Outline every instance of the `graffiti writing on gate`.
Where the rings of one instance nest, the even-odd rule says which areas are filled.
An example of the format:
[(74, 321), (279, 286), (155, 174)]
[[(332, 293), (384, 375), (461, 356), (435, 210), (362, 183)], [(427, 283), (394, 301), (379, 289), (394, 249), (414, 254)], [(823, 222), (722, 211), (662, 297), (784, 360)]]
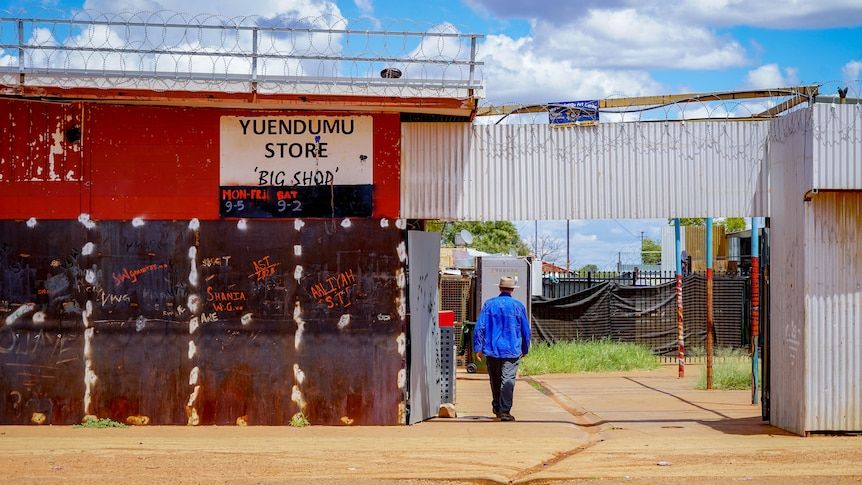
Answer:
[(124, 282), (128, 281), (135, 284), (138, 280), (138, 276), (158, 270), (167, 269), (169, 264), (163, 263), (161, 264), (151, 264), (130, 270), (125, 268), (119, 273), (111, 273), (116, 286), (121, 286)]
[(217, 290), (210, 286), (207, 289), (207, 300), (211, 305), (213, 310), (217, 312), (228, 311), (242, 311), (245, 307), (247, 299), (245, 292), (241, 291), (223, 291)]
[(264, 257), (252, 262), (253, 264), (254, 272), (248, 276), (249, 278), (253, 278), (257, 281), (261, 281), (275, 274), (275, 270), (279, 263), (274, 263), (270, 261), (270, 256), (266, 256)]
[(348, 269), (315, 284), (311, 288), (312, 297), (320, 304), (326, 305), (328, 309), (338, 308), (346, 308), (351, 306), (356, 296), (357, 286), (357, 279), (352, 269)]
[(219, 257), (206, 257), (201, 260), (201, 267), (211, 267), (228, 266), (230, 260), (233, 256), (221, 256)]

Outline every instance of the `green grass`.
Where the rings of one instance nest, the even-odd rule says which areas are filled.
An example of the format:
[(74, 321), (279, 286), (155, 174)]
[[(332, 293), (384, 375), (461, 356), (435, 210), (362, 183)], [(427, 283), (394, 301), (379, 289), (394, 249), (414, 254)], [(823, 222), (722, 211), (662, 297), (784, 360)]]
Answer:
[(127, 425), (113, 420), (108, 418), (97, 419), (88, 415), (82, 423), (78, 425), (74, 425), (75, 428), (124, 428), (128, 427)]
[(293, 427), (305, 427), (310, 425), (309, 420), (300, 412), (293, 415), (289, 424), (289, 425)]
[[(713, 389), (720, 390), (743, 390), (751, 388), (751, 358), (746, 350), (740, 349), (736, 349), (716, 348), (713, 369)], [(697, 382), (696, 388), (702, 390), (706, 389), (706, 368), (705, 363)], [(757, 386), (760, 387), (760, 381)]]
[(658, 368), (659, 364), (656, 358), (648, 347), (636, 344), (615, 342), (608, 339), (587, 341), (561, 342), (554, 344), (539, 343), (533, 346), (529, 354), (522, 359), (521, 370), (525, 375), (532, 375), (562, 373), (599, 372), (641, 370), (649, 370)]

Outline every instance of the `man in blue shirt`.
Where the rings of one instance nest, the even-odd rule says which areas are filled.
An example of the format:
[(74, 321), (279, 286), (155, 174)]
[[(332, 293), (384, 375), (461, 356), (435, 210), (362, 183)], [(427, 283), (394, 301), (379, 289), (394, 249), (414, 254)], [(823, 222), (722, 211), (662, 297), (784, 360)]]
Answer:
[(502, 421), (514, 421), (515, 419), (510, 413), (518, 364), (521, 356), (527, 354), (530, 346), (531, 330), (524, 305), (511, 296), (513, 289), (517, 287), (513, 278), (502, 277), (499, 284), (500, 295), (485, 302), (480, 312), (473, 337), (473, 349), (479, 359), (486, 358), (492, 394), (492, 408), (495, 415)]

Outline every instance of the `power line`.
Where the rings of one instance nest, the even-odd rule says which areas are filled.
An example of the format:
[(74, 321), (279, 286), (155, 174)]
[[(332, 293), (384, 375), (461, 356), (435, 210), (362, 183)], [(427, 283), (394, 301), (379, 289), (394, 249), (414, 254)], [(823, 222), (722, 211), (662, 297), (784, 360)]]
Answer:
[(638, 239), (639, 237), (630, 230), (624, 226), (616, 219), (612, 219), (615, 223), (631, 235), (633, 238)]

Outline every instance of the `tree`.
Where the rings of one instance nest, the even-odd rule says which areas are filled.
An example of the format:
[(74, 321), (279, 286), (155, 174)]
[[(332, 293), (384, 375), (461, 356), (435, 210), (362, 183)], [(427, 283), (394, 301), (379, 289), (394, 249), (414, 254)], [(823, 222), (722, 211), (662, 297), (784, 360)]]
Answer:
[[(746, 223), (744, 218), (734, 217), (730, 217), (722, 219), (722, 220), (714, 223), (724, 227), (726, 233), (737, 232), (746, 229)], [(680, 218), (680, 226), (705, 226), (706, 218)], [(669, 224), (673, 225), (674, 221), (673, 219), (668, 219)]]
[[(680, 226), (705, 226), (705, 218), (680, 218)], [(674, 224), (674, 219), (669, 217), (668, 222), (669, 226)]]
[(587, 264), (578, 269), (578, 273), (584, 274), (585, 273), (596, 273), (598, 270), (598, 266), (594, 264)]
[(649, 238), (644, 238), (642, 242), (642, 246), (641, 250), (642, 254), (642, 260), (643, 264), (661, 264), (661, 247), (659, 243)]
[(469, 231), (474, 237), (470, 247), (477, 250), (492, 253), (508, 253), (513, 250), (520, 256), (528, 255), (530, 251), (526, 244), (522, 241), (516, 227), (510, 221), (481, 222), (469, 221), (462, 221), (450, 223), (443, 223), (439, 221), (430, 221), (426, 226), (427, 231), (441, 231), (441, 245), (445, 247), (455, 247), (455, 234), (465, 229)]
[(532, 252), (539, 260), (559, 264), (559, 259), (564, 248), (565, 243), (562, 240), (555, 238), (549, 234), (543, 234), (538, 241), (538, 247), (532, 247)]
[(722, 220), (719, 224), (723, 226), (725, 230), (725, 233), (730, 233), (742, 231), (746, 228), (746, 223), (744, 218), (736, 217), (729, 217)]

